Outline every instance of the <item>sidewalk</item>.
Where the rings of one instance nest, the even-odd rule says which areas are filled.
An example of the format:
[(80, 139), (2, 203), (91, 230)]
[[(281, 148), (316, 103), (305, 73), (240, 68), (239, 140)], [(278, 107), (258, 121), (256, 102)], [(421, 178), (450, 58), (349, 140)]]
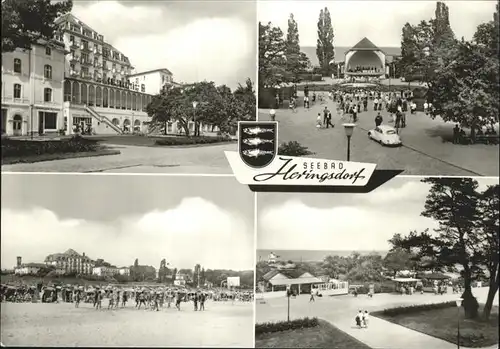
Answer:
[[(353, 325), (353, 319), (346, 319), (346, 321), (335, 322), (325, 319), (346, 333), (367, 345), (373, 349), (420, 349), (424, 348), (433, 349), (456, 349), (457, 345), (404, 327), (375, 317), (370, 317), (368, 329), (360, 329)], [(479, 349), (498, 349), (498, 344), (493, 346)], [(461, 346), (460, 349), (473, 349)]]

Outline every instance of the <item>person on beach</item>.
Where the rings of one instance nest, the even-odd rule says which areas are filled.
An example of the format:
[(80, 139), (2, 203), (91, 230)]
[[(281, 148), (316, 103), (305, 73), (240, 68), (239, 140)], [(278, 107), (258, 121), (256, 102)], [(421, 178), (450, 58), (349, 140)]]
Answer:
[(310, 298), (309, 302), (315, 302), (314, 294), (314, 290), (311, 288)]

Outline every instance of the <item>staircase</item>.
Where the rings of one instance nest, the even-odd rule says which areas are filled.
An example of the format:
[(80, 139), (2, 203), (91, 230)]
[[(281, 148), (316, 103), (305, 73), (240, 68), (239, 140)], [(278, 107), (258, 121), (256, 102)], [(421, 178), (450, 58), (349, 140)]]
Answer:
[(105, 123), (115, 131), (119, 134), (123, 134), (123, 130), (119, 127), (113, 124), (111, 120), (105, 116), (98, 113), (94, 109), (87, 105), (85, 105), (85, 111), (86, 111), (96, 119), (100, 122), (104, 122)]

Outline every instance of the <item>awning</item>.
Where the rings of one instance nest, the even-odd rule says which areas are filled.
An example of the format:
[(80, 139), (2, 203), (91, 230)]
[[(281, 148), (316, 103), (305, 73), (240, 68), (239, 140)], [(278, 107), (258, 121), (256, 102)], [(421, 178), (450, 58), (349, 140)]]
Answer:
[(407, 282), (416, 282), (421, 281), (420, 279), (410, 278), (394, 278), (396, 279), (392, 279), (392, 281), (404, 283)]
[(306, 278), (288, 279), (283, 279), (271, 280), (270, 282), (273, 286), (288, 285), (292, 285), (311, 284), (324, 283), (321, 279), (314, 277), (310, 278)]

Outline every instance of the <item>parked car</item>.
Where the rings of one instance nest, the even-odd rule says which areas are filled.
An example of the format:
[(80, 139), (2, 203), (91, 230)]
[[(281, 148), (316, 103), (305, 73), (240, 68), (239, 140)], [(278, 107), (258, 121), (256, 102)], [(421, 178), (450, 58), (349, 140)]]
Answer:
[(401, 146), (402, 142), (400, 137), (392, 126), (385, 125), (381, 125), (373, 129), (368, 132), (368, 137), (373, 140), (376, 141), (382, 145), (389, 146)]

